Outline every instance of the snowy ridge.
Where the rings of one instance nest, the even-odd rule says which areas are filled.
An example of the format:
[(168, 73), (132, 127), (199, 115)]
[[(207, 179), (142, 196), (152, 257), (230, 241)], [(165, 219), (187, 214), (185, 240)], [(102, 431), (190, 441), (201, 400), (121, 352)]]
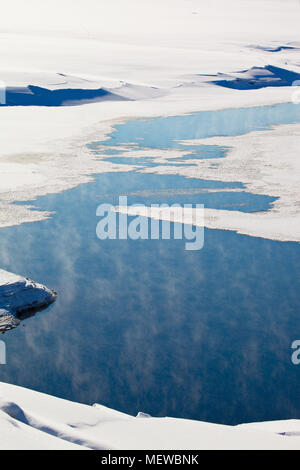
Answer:
[(292, 420), (263, 423), (254, 423), (236, 426), (228, 426), (184, 419), (166, 418), (156, 418), (140, 413), (135, 417), (121, 413), (100, 405), (89, 406), (68, 401), (20, 387), (0, 382), (0, 426), (1, 432), (0, 449), (108, 449), (154, 449), (158, 450), (171, 449), (300, 449), (300, 420)]
[(292, 86), (296, 81), (300, 80), (300, 74), (282, 67), (278, 67), (271, 65), (267, 65), (263, 67), (253, 67), (248, 70), (244, 70), (230, 75), (228, 74), (218, 74), (218, 80), (213, 81), (214, 84), (221, 86), (238, 90), (247, 90), (264, 88), (269, 87), (281, 87)]
[(14, 328), (19, 325), (20, 319), (33, 314), (37, 311), (43, 309), (56, 300), (56, 293), (50, 290), (46, 287), (31, 280), (0, 269), (0, 333)]
[(131, 101), (155, 98), (163, 96), (166, 92), (157, 88), (142, 84), (128, 83), (121, 81), (104, 79), (103, 80), (73, 76), (69, 76), (61, 73), (54, 74), (44, 73), (38, 73), (27, 74), (27, 79), (31, 82), (24, 86), (24, 77), (26, 80), (26, 74), (16, 73), (12, 74), (7, 71), (1, 73), (2, 80), (6, 77), (6, 90), (5, 103), (0, 103), (0, 107), (17, 106), (44, 106), (48, 107), (71, 106), (108, 101)]

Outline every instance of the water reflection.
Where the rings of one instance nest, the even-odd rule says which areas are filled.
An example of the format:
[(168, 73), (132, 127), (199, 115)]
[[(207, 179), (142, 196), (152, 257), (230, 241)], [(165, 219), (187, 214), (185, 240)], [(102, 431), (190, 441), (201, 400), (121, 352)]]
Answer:
[[(200, 251), (184, 251), (185, 240), (99, 241), (96, 237), (96, 207), (103, 202), (118, 203), (118, 195), (128, 195), (129, 204), (138, 202), (203, 203), (208, 207), (250, 211), (267, 210), (275, 199), (246, 193), (243, 185), (238, 182), (203, 181), (174, 175), (161, 175), (128, 172), (98, 175), (94, 182), (60, 194), (39, 198), (35, 203), (41, 210), (56, 211), (55, 217), (41, 222), (0, 230), (0, 264), (2, 268), (36, 279), (58, 292), (57, 302), (51, 309), (30, 318), (21, 326), (5, 336), (7, 347), (7, 365), (0, 368), (0, 379), (62, 397), (86, 403), (98, 402), (132, 414), (142, 411), (158, 416), (170, 415), (230, 424), (262, 420), (300, 418), (298, 387), (300, 369), (291, 364), (291, 343), (300, 336), (299, 313), (300, 309), (299, 284), (299, 244), (283, 243), (243, 236), (231, 232), (206, 230), (204, 248)], [(117, 145), (139, 141), (139, 145), (148, 147), (179, 148), (176, 139), (192, 139), (215, 135), (234, 135), (273, 124), (300, 121), (300, 108), (291, 104), (270, 107), (203, 113), (196, 115), (146, 121), (130, 121), (115, 131), (105, 145)], [(97, 152), (97, 143), (90, 146)]]
[[(129, 120), (126, 123), (115, 126), (115, 132), (113, 132), (108, 140), (100, 143), (101, 145), (112, 146), (123, 144), (139, 143), (139, 147), (166, 148), (187, 148), (179, 144), (183, 140), (187, 140), (218, 136), (232, 136), (241, 135), (254, 130), (264, 130), (279, 124), (287, 124), (300, 121), (300, 111), (299, 107), (292, 103), (285, 103), (272, 106), (263, 106), (247, 108), (226, 109), (218, 111), (210, 111), (181, 116), (164, 117), (152, 119)], [(207, 153), (205, 147), (194, 145), (190, 149), (196, 151)]]
[(298, 315), (300, 307), (299, 290), (299, 246), (293, 243), (282, 243), (242, 236), (227, 232), (206, 230), (205, 248), (198, 252), (186, 252), (183, 241), (98, 241), (95, 232), (97, 220), (95, 215), (100, 193), (110, 192), (104, 181), (109, 181), (109, 175), (101, 175), (95, 182), (61, 194), (40, 198), (36, 203), (44, 210), (56, 209), (57, 215), (48, 221), (0, 230), (0, 258), (2, 267), (29, 276), (57, 290), (59, 298), (51, 310), (28, 319), (24, 325), (6, 335), (8, 364), (0, 368), (0, 379), (86, 403), (98, 402), (134, 414), (140, 410), (156, 415), (174, 415), (227, 423), (247, 421), (300, 417), (297, 387), (300, 370), (290, 362), (290, 345), (297, 335)]

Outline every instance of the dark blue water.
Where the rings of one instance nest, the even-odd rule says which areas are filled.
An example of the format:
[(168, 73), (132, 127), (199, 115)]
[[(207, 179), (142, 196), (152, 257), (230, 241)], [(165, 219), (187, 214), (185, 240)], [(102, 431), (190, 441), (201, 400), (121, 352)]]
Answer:
[(57, 302), (52, 308), (29, 319), (21, 326), (5, 335), (8, 365), (0, 367), (0, 379), (62, 397), (86, 403), (98, 402), (134, 415), (141, 410), (157, 416), (170, 415), (230, 424), (259, 420), (300, 418), (300, 409), (298, 389), (300, 368), (291, 364), (291, 342), (300, 337), (299, 245), (247, 237), (224, 231), (206, 230), (204, 248), (199, 251), (185, 251), (185, 240), (98, 240), (96, 236), (96, 207), (103, 202), (117, 203), (119, 194), (128, 196), (128, 203), (200, 202), (209, 207), (251, 211), (268, 209), (273, 200), (243, 192), (224, 193), (224, 189), (244, 190), (239, 182), (226, 183), (190, 179), (175, 175), (154, 175), (135, 172), (99, 174), (94, 182), (60, 194), (39, 198), (33, 203), (39, 208), (57, 212), (52, 218), (42, 222), (0, 230), (0, 267), (34, 278), (59, 292)]

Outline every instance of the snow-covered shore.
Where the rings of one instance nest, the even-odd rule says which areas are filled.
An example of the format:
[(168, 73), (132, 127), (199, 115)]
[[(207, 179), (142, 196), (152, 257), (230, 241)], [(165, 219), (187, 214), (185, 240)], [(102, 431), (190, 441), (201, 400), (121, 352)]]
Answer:
[(1, 432), (0, 449), (89, 449), (110, 450), (119, 449), (123, 450), (154, 449), (158, 450), (185, 449), (191, 450), (216, 449), (236, 450), (241, 449), (300, 449), (300, 420), (293, 420), (247, 424), (236, 426), (228, 426), (189, 420), (170, 418), (151, 418), (140, 413), (136, 418), (97, 404), (92, 406), (71, 402), (13, 385), (0, 383), (0, 426)]

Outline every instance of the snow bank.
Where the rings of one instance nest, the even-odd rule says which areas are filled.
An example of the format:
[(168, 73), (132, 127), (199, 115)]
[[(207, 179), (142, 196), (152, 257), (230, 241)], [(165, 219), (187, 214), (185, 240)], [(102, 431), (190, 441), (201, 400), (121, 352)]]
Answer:
[(20, 319), (29, 316), (42, 309), (50, 305), (56, 298), (56, 294), (44, 286), (31, 280), (0, 269), (0, 333), (16, 327), (20, 324)]
[[(81, 449), (149, 449), (155, 450), (186, 449), (300, 449), (300, 437), (290, 434), (292, 430), (298, 430), (300, 425), (298, 420), (271, 423), (258, 423), (233, 427), (197, 421), (171, 418), (153, 418), (140, 413), (136, 418), (110, 409), (100, 405), (89, 406), (64, 400), (12, 385), (0, 383), (0, 428), (1, 434), (0, 449), (69, 449), (76, 448)], [(287, 434), (283, 435), (286, 430)]]

